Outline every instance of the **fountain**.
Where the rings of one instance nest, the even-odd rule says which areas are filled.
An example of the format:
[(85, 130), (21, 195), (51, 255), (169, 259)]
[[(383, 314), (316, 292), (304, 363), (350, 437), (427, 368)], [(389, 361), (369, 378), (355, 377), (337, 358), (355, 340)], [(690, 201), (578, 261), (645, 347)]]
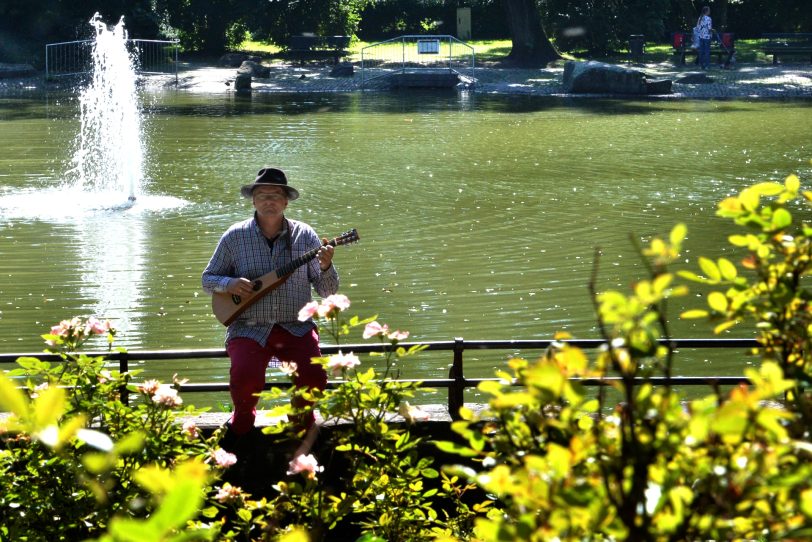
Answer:
[[(27, 183), (7, 189), (0, 187), (0, 227), (7, 230), (4, 239), (15, 243), (18, 236), (31, 235), (42, 251), (37, 261), (46, 262), (58, 251), (62, 266), (67, 262), (79, 270), (72, 282), (58, 277), (46, 280), (48, 264), (29, 266), (20, 280), (33, 286), (27, 295), (39, 300), (39, 304), (22, 304), (14, 310), (14, 318), (33, 318), (39, 323), (41, 308), (64, 302), (67, 313), (59, 309), (48, 323), (81, 314), (111, 319), (119, 330), (137, 337), (143, 315), (139, 310), (148, 280), (150, 237), (154, 214), (183, 207), (189, 202), (171, 196), (147, 193), (143, 190), (147, 147), (134, 58), (128, 51), (123, 19), (110, 29), (96, 12), (90, 22), (94, 29), (91, 71), (78, 94), (78, 130), (64, 157), (52, 157), (62, 166), (63, 173), (51, 183)], [(12, 316), (3, 313), (5, 326)], [(29, 327), (25, 320), (17, 325)]]
[(81, 124), (67, 178), (70, 189), (85, 192), (105, 200), (115, 202), (123, 196), (132, 205), (140, 191), (143, 176), (144, 144), (141, 109), (136, 88), (137, 79), (134, 60), (127, 48), (127, 36), (123, 18), (110, 30), (96, 12), (89, 22), (95, 28), (95, 39), (92, 49), (92, 68), (90, 81), (80, 94), (80, 114)]

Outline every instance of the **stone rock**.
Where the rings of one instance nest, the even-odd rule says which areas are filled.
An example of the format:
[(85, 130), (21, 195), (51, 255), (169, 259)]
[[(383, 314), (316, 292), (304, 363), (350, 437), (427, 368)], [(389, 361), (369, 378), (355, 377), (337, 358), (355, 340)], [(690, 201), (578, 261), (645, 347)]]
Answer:
[(248, 60), (248, 55), (244, 53), (226, 53), (220, 58), (219, 62), (221, 66), (228, 67), (239, 67), (244, 61)]
[(567, 61), (565, 65), (563, 77), (563, 86), (566, 93), (597, 93), (620, 94), (647, 94), (646, 77), (643, 72), (615, 65), (593, 61), (583, 62)]
[(234, 84), (235, 91), (240, 92), (250, 92), (251, 90), (252, 77), (250, 73), (238, 73), (235, 79)]
[(661, 80), (646, 80), (646, 84), (647, 94), (654, 95), (670, 94), (672, 86), (672, 81), (668, 79), (663, 79)]
[(352, 63), (348, 62), (341, 62), (332, 68), (329, 74), (330, 77), (354, 77), (354, 67)]
[(260, 78), (268, 78), (270, 75), (270, 68), (252, 60), (247, 60), (242, 62), (240, 66), (237, 70), (238, 74), (247, 74), (253, 77)]

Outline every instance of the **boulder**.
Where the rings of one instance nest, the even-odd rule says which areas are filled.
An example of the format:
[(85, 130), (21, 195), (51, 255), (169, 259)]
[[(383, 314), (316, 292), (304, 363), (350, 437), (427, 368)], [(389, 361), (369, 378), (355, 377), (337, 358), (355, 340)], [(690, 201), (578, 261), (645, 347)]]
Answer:
[(219, 62), (221, 66), (228, 67), (232, 67), (236, 68), (240, 66), (244, 61), (248, 60), (248, 55), (244, 53), (226, 53), (220, 58)]
[(248, 73), (238, 73), (235, 79), (234, 84), (235, 91), (240, 92), (250, 92), (251, 90), (252, 76)]
[(672, 86), (672, 81), (668, 79), (656, 80), (650, 80), (646, 79), (646, 86), (647, 94), (655, 95), (670, 94)]
[(354, 67), (352, 63), (348, 62), (341, 62), (332, 68), (329, 74), (330, 77), (353, 77), (354, 73)]
[(270, 75), (270, 68), (252, 60), (247, 60), (242, 62), (240, 66), (237, 70), (238, 74), (247, 74), (253, 77), (260, 78), (268, 78)]
[(647, 94), (646, 76), (643, 72), (615, 65), (593, 61), (583, 62), (567, 61), (565, 65), (563, 77), (563, 85), (565, 92), (572, 93), (630, 94)]

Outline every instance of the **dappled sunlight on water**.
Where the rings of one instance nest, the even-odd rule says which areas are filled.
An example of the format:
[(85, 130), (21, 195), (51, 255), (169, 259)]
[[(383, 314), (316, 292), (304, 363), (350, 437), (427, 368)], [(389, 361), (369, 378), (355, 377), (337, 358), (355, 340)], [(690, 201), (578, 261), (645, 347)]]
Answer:
[[(221, 234), (229, 225), (251, 215), (250, 202), (239, 197), (239, 187), (253, 179), (259, 166), (280, 165), (303, 196), (288, 207), (288, 217), (307, 221), (327, 238), (357, 227), (362, 242), (336, 250), (336, 262), (353, 315), (371, 316), (412, 333), (414, 340), (550, 338), (559, 329), (585, 339), (597, 335), (587, 284), (599, 253), (599, 288), (627, 290), (642, 273), (630, 238), (643, 242), (683, 221), (689, 226), (685, 265), (700, 255), (718, 255), (731, 227), (713, 215), (718, 201), (752, 183), (782, 177), (794, 169), (809, 180), (810, 128), (797, 120), (809, 114), (804, 103), (577, 101), (445, 94), (267, 95), (238, 100), (232, 95), (193, 96), (168, 93), (152, 100), (145, 129), (149, 137), (144, 192), (134, 201), (68, 194), (49, 186), (48, 171), (59, 169), (70, 147), (71, 101), (47, 108), (28, 103), (28, 117), (5, 120), (0, 136), (0, 269), (4, 302), (0, 309), (0, 348), (6, 351), (40, 350), (38, 335), (62, 318), (98, 311), (115, 318), (128, 328), (119, 341), (130, 349), (221, 348), (224, 329), (211, 315), (209, 298), (200, 290), (200, 276)], [(188, 369), (199, 381), (226, 377), (223, 360), (180, 363), (163, 376)], [(504, 361), (504, 353), (479, 353), (470, 359), (472, 376), (487, 376)], [(711, 332), (700, 324), (674, 321), (677, 336), (709, 337)], [(417, 374), (435, 374), (448, 360), (415, 361)], [(685, 366), (685, 373), (707, 363), (702, 355)], [(680, 301), (687, 305), (702, 303), (699, 293)], [(726, 368), (736, 374), (742, 361), (734, 359)]]

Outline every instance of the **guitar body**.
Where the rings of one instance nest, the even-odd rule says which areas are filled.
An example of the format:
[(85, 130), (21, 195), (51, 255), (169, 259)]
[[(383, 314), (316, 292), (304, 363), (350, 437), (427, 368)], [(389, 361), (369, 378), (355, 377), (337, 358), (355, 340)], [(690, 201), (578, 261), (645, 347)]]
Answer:
[(215, 292), (212, 296), (212, 311), (216, 318), (224, 325), (228, 326), (241, 314), (265, 295), (283, 283), (289, 275), (280, 278), (275, 270), (263, 275), (254, 281), (254, 291), (247, 296), (239, 296), (225, 292), (223, 293)]
[[(216, 292), (212, 294), (212, 312), (220, 323), (227, 326), (236, 320), (239, 315), (270, 292), (285, 282), (297, 268), (303, 265), (316, 257), (321, 246), (312, 250), (277, 269), (259, 277), (253, 281), (253, 292), (246, 296), (239, 296), (225, 292), (221, 293)], [(339, 246), (359, 241), (357, 230), (353, 229), (330, 241), (324, 240), (323, 245)]]

